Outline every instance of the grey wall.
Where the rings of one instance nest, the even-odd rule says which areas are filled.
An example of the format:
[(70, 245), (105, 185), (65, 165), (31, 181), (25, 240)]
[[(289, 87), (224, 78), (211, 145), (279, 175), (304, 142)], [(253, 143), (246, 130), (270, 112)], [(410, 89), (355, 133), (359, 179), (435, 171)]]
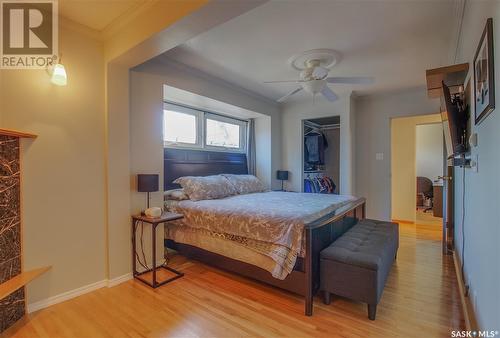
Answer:
[(353, 180), (352, 151), (352, 119), (350, 113), (351, 104), (349, 97), (342, 97), (333, 103), (321, 98), (312, 103), (312, 100), (294, 101), (289, 101), (283, 106), (282, 123), (282, 169), (290, 171), (290, 175), (289, 179), (285, 184), (285, 189), (299, 192), (303, 190), (302, 177), (303, 168), (302, 163), (303, 149), (302, 126), (302, 120), (307, 119), (334, 116), (340, 116), (340, 163), (338, 188), (341, 194), (353, 194), (352, 185)]
[[(276, 177), (275, 171), (272, 170), (272, 147), (268, 146), (272, 144), (272, 137), (271, 116), (262, 116), (255, 118), (255, 137), (256, 159), (256, 175), (267, 187), (271, 187), (273, 179)], [(275, 184), (273, 188), (277, 188)]]
[[(355, 196), (367, 197), (367, 217), (386, 220), (391, 219), (391, 167), (390, 158), (391, 151), (390, 122), (391, 118), (409, 116), (430, 114), (439, 112), (439, 100), (428, 100), (425, 88), (418, 88), (384, 95), (361, 97), (356, 100), (354, 115), (355, 123), (355, 175)], [(376, 160), (375, 153), (383, 153), (383, 160)]]
[[(498, 177), (500, 170), (500, 113), (497, 108), (479, 126), (473, 126), (473, 131), (478, 134), (478, 147), (472, 150), (473, 155), (478, 155), (479, 162), (478, 173), (466, 169), (465, 182), (465, 227), (462, 229), (462, 216), (463, 170), (459, 168), (455, 169), (455, 191), (456, 251), (460, 256), (462, 252), (462, 230), (465, 232), (465, 273), (470, 289), (471, 298), (474, 305), (480, 328), (487, 330), (500, 330), (500, 216), (500, 181)], [(472, 62), (483, 29), (488, 17), (493, 17), (494, 35), (496, 98), (498, 107), (500, 100), (500, 78), (499, 74), (500, 64), (500, 1), (467, 1), (457, 62)]]
[[(154, 174), (159, 174), (159, 181), (160, 191), (151, 193), (150, 207), (163, 207), (163, 124), (163, 90), (164, 78), (160, 75), (131, 71), (130, 76), (130, 148), (130, 180), (131, 184), (130, 201), (130, 209), (133, 214), (138, 214), (147, 207), (146, 193), (137, 192), (136, 175), (141, 173)], [(164, 252), (162, 235), (157, 237), (157, 257), (162, 257)], [(144, 247), (146, 257), (152, 257), (149, 241)], [(145, 227), (144, 234), (145, 238), (150, 238), (151, 234), (150, 227)], [(147, 262), (151, 263), (149, 258)]]

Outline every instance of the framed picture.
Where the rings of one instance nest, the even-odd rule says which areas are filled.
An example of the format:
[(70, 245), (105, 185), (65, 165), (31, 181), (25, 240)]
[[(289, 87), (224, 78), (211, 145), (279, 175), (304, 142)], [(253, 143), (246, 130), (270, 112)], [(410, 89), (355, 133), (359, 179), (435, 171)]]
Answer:
[(480, 123), (494, 110), (495, 106), (494, 70), (493, 37), (493, 22), (492, 18), (489, 18), (484, 29), (481, 39), (474, 58), (474, 77), (475, 123), (476, 125)]

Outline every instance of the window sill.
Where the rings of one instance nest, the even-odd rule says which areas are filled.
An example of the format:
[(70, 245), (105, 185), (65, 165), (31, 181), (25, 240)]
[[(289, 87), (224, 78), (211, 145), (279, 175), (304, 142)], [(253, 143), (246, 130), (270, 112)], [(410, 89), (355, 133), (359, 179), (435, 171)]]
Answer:
[(237, 153), (246, 153), (246, 149), (234, 149), (230, 148), (214, 147), (203, 147), (191, 146), (183, 145), (167, 144), (169, 145), (164, 145), (164, 148), (171, 149), (175, 149), (194, 150), (212, 152)]

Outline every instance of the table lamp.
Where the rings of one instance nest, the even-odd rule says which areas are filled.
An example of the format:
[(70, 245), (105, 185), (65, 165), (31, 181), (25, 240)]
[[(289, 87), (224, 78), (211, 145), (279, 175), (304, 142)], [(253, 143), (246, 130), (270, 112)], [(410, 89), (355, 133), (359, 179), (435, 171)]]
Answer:
[(147, 207), (149, 210), (150, 197), (150, 193), (159, 191), (159, 175), (157, 174), (138, 174), (137, 177), (137, 188), (138, 192), (147, 192)]
[(284, 189), (284, 181), (287, 180), (288, 180), (289, 175), (289, 171), (279, 170), (277, 172), (277, 179), (280, 180), (281, 180), (282, 186), (281, 190), (283, 191)]

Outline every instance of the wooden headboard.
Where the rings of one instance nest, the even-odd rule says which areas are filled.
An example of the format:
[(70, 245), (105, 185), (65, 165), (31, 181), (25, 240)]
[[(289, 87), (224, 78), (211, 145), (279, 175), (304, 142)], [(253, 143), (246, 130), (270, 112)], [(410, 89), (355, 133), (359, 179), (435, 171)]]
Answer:
[(164, 190), (175, 189), (180, 187), (179, 185), (172, 183), (176, 178), (184, 176), (203, 176), (220, 174), (224, 173), (231, 174), (248, 174), (246, 154), (242, 153), (235, 153), (178, 149), (164, 148)]

